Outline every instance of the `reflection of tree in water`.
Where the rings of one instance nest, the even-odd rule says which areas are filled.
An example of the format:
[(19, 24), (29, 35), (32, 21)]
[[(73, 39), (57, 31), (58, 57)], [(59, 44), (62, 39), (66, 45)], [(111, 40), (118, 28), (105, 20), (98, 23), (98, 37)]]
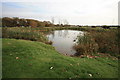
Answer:
[[(75, 55), (77, 55), (77, 51), (75, 50), (74, 50), (73, 46), (76, 45), (78, 40), (76, 39), (78, 39), (77, 36), (82, 36), (79, 34), (84, 34), (78, 31), (66, 30), (54, 30), (56, 31), (52, 31), (49, 35), (49, 38), (52, 42), (53, 40), (54, 45), (53, 45), (56, 49), (58, 52), (67, 54), (68, 55), (74, 55), (74, 53), (76, 53)], [(63, 42), (62, 43), (64, 44), (61, 44), (61, 42), (62, 40)]]
[(63, 33), (64, 36), (62, 37), (66, 38), (69, 33), (68, 34), (68, 30), (64, 30), (64, 35)]
[(61, 37), (62, 35), (62, 30), (58, 31), (58, 36)]
[(63, 37), (66, 38), (68, 34), (68, 30), (60, 30), (59, 32), (58, 30), (58, 35), (59, 37)]
[(55, 36), (55, 32), (53, 30), (51, 34), (52, 34), (52, 40)]
[(54, 31), (49, 31), (51, 32), (47, 32), (47, 34), (50, 40), (53, 40), (55, 33)]

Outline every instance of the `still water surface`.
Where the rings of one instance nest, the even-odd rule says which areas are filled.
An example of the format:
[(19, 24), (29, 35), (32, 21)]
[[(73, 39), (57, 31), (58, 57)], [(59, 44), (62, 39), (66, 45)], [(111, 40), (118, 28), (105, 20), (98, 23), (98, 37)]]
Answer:
[(77, 36), (83, 36), (84, 32), (83, 31), (69, 30), (56, 30), (51, 33), (47, 35), (48, 39), (53, 42), (52, 46), (54, 46), (56, 50), (60, 53), (68, 55), (74, 55), (76, 52), (73, 48), (74, 45), (78, 43), (76, 43), (77, 41)]

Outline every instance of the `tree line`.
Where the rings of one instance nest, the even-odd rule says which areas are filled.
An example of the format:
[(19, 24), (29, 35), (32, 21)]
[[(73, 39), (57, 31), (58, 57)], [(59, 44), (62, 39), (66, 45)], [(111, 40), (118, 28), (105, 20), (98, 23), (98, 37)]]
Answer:
[(1, 21), (2, 19), (2, 27), (50, 27), (55, 25), (49, 21), (40, 21), (32, 19), (27, 19), (15, 17), (12, 18), (8, 17), (4, 17), (0, 19)]

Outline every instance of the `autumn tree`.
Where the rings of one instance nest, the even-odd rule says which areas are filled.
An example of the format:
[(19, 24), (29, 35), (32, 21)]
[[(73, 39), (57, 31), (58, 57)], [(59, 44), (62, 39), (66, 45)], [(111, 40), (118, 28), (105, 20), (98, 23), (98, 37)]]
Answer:
[(21, 26), (28, 27), (29, 25), (26, 19), (20, 19), (19, 22), (20, 27)]
[(37, 27), (38, 25), (36, 21), (34, 20), (30, 20), (30, 26), (33, 27)]
[(2, 26), (5, 27), (13, 27), (14, 26), (13, 23), (13, 19), (8, 17), (4, 17), (3, 19), (2, 17)]
[(26, 19), (22, 18), (20, 19), (17, 17), (10, 18), (8, 17), (3, 17), (2, 20), (2, 26), (5, 27), (23, 27), (21, 26), (28, 27), (50, 27), (54, 26), (53, 22), (54, 24), (54, 19), (52, 24), (50, 21), (42, 21), (44, 22), (32, 19)]
[(20, 25), (19, 22), (19, 18), (17, 17), (13, 17), (13, 21), (12, 24), (15, 28), (15, 26), (19, 26)]

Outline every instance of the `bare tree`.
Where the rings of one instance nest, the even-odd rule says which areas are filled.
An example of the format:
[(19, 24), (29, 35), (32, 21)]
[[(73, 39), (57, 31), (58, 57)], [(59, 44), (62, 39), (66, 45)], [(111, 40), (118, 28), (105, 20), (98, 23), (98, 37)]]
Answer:
[(51, 20), (54, 25), (54, 17), (52, 17)]
[(61, 24), (61, 20), (59, 18), (58, 23), (60, 26)]
[(64, 25), (62, 23), (62, 19), (58, 19), (58, 24), (60, 25)]
[(65, 20), (64, 18), (63, 23), (64, 21), (64, 25), (68, 25), (69, 24), (66, 18)]

